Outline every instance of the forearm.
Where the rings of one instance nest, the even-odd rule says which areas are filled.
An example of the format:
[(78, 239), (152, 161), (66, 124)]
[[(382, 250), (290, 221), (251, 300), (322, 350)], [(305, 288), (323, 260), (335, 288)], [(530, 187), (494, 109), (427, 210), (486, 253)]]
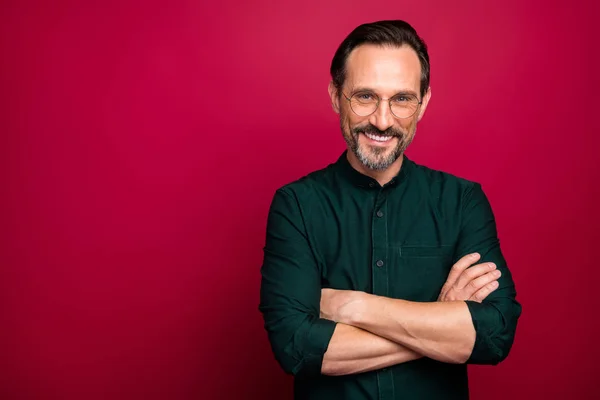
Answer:
[(327, 375), (346, 375), (370, 371), (414, 360), (422, 357), (420, 354), (402, 345), (369, 332), (346, 324), (338, 323), (323, 359), (322, 374)]
[(345, 313), (346, 317), (339, 321), (368, 331), (376, 335), (391, 340), (427, 357), (443, 362), (454, 363), (465, 363), (472, 352), (475, 341), (476, 334), (470, 313), (466, 304), (461, 301), (422, 303), (388, 298), (366, 294), (362, 294), (357, 302), (350, 307)]

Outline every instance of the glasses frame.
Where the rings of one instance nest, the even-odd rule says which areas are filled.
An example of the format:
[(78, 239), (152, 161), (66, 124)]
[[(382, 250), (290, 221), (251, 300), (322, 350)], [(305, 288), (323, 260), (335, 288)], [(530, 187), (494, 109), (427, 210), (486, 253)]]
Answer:
[(410, 116), (402, 117), (397, 116), (392, 110), (391, 103), (389, 100), (399, 95), (402, 95), (402, 93), (399, 93), (387, 99), (379, 97), (377, 94), (370, 92), (378, 98), (374, 111), (369, 114), (365, 115), (361, 115), (357, 113), (352, 107), (351, 101), (353, 96), (363, 92), (358, 92), (349, 97), (342, 91), (341, 92), (348, 102), (350, 108), (355, 115), (362, 117), (366, 117), (370, 116), (376, 112), (379, 108), (380, 103), (383, 101), (387, 101), (390, 112), (395, 118), (400, 119), (407, 119), (413, 117), (417, 112), (422, 104), (423, 100), (422, 99), (418, 102), (414, 112)]

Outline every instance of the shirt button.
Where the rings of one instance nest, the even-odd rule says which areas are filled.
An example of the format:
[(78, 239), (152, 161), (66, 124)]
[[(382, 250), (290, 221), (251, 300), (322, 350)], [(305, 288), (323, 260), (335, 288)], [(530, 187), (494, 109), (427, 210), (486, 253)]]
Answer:
[(375, 185), (373, 182), (370, 182), (369, 185), (369, 187), (373, 188)]
[(378, 260), (376, 263), (376, 264), (378, 267), (382, 267), (384, 264), (385, 263), (381, 260)]
[(376, 214), (377, 216), (377, 217), (381, 218), (384, 214), (380, 209), (379, 212), (378, 210)]

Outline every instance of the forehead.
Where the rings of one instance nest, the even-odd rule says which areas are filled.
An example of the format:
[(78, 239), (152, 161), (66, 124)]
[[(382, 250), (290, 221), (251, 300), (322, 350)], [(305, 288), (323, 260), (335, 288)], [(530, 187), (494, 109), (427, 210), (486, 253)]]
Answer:
[(368, 88), (384, 95), (391, 95), (404, 90), (419, 91), (420, 86), (421, 66), (416, 52), (410, 46), (393, 47), (367, 44), (356, 47), (350, 54), (346, 63), (346, 77), (345, 86), (351, 90), (358, 88)]

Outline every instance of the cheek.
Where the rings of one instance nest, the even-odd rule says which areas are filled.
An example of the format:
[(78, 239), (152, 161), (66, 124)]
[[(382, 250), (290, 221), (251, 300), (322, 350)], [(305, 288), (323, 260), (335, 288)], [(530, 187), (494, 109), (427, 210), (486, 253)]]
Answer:
[(360, 117), (355, 114), (351, 111), (345, 115), (345, 126), (349, 129), (355, 128), (356, 127), (361, 126), (361, 127), (366, 125), (370, 122), (368, 117)]
[(417, 118), (412, 118), (408, 120), (399, 120), (399, 124), (402, 131), (410, 135), (414, 134), (415, 129), (417, 120), (415, 119)]
[(356, 122), (354, 121), (353, 114), (349, 114), (347, 110), (343, 109), (342, 110), (340, 114), (340, 123), (344, 130), (344, 133), (348, 133), (351, 132), (352, 128), (356, 126)]

